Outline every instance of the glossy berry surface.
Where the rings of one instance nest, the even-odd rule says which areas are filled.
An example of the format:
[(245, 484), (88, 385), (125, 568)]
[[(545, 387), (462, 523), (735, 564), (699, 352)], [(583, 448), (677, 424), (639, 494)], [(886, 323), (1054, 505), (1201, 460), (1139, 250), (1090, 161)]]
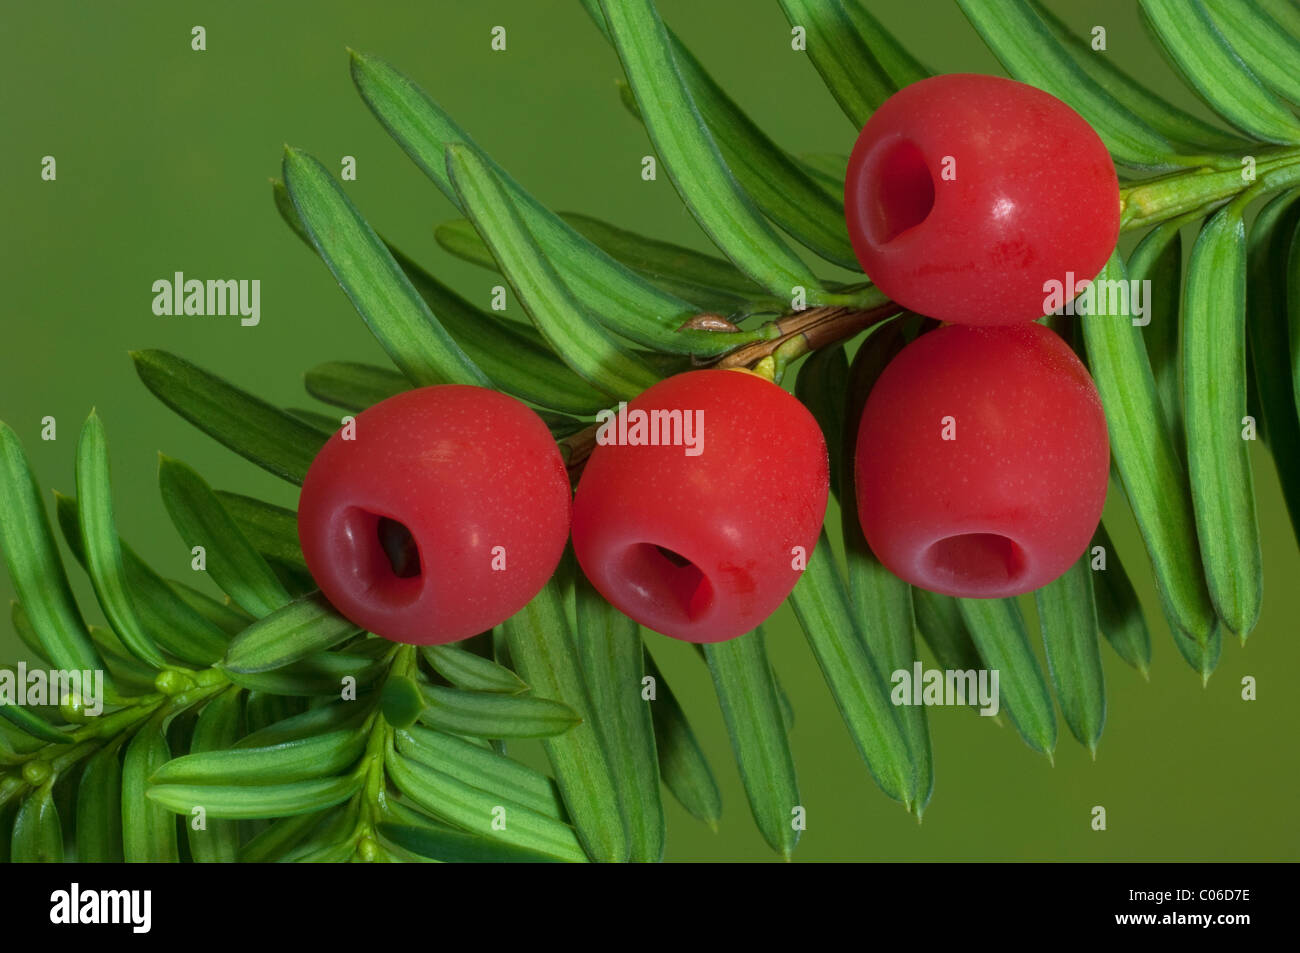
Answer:
[(1104, 265), (1119, 236), (1119, 197), (1117, 175), (1105, 146), (1087, 122), (1062, 101), (1031, 86), (1003, 78), (971, 74), (949, 74), (926, 79), (906, 87), (886, 101), (866, 123), (851, 154), (845, 186), (845, 206), (849, 235), (864, 271), (886, 295), (913, 311), (950, 323), (992, 325), (1035, 320), (1047, 312), (1045, 283), (1092, 280)]
[(418, 389), (394, 396), (358, 414), (355, 421), (355, 439), (344, 439), (346, 429), (335, 433), (313, 461), (302, 487), (298, 515), (299, 538), (310, 572), (328, 600), (352, 622), (389, 640), (415, 644), (441, 644), (479, 634), (515, 614), (541, 589), (556, 568), (567, 539), (571, 509), (569, 482), (559, 451), (545, 424), (531, 409), (509, 396), (479, 387), (445, 385)]
[(650, 387), (626, 407), (629, 424), (637, 411), (682, 411), (702, 423), (700, 453), (689, 456), (681, 445), (598, 444), (584, 468), (574, 502), (573, 539), (577, 559), (593, 585), (613, 606), (654, 631), (690, 642), (718, 642), (749, 632), (776, 610), (794, 586), (817, 541), (825, 511), (828, 491), (828, 460), (822, 433), (810, 413), (791, 395), (764, 378), (746, 372), (707, 370), (682, 373)]
[(1098, 393), (1085, 368), (1063, 340), (1043, 326), (1033, 323), (1004, 328), (942, 327), (913, 341), (887, 366), (869, 395), (860, 424), (855, 454), (857, 499), (863, 531), (874, 553), (894, 574), (920, 587), (947, 595), (989, 598), (1011, 596), (1039, 588), (1062, 574), (1084, 553), (1099, 523), (1106, 492), (1110, 456), (1106, 423)]

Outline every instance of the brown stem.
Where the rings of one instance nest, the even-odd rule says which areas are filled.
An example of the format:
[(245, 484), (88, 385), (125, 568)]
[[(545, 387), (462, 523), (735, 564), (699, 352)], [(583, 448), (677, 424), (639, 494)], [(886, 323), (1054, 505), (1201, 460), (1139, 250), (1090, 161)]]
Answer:
[(786, 316), (774, 322), (780, 336), (741, 347), (723, 356), (714, 366), (721, 368), (750, 367), (779, 351), (790, 359), (848, 338), (897, 312), (899, 308), (891, 302), (886, 302), (866, 310), (835, 306), (816, 307)]
[(559, 447), (571, 480), (575, 482), (580, 475), (587, 459), (595, 448), (598, 425), (594, 424), (582, 430), (568, 436), (558, 441)]
[[(833, 306), (814, 307), (782, 317), (773, 323), (779, 334), (767, 340), (743, 346), (725, 355), (710, 366), (721, 369), (748, 368), (780, 352), (780, 357), (786, 362), (804, 354), (844, 340), (898, 312), (898, 306), (882, 298), (882, 303), (867, 309)], [(596, 445), (597, 425), (593, 425), (557, 441), (571, 480), (576, 481)], [(716, 316), (700, 315), (695, 320)]]

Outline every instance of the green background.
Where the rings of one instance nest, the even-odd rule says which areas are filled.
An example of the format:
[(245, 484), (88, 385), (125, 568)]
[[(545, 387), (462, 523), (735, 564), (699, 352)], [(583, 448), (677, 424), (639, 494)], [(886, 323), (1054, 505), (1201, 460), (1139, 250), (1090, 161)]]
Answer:
[[(432, 225), (456, 213), (369, 116), (349, 80), (345, 45), (380, 54), (431, 92), (521, 182), (552, 208), (587, 212), (659, 238), (709, 247), (667, 180), (641, 181), (640, 160), (650, 145), (614, 92), (620, 65), (576, 2), (228, 3), (214, 6), (157, 1), (122, 5), (73, 3), (7, 4), (0, 15), (3, 218), (0, 414), (23, 438), (40, 486), (73, 492), (72, 458), (81, 421), (94, 406), (108, 429), (122, 535), (166, 575), (188, 575), (188, 552), (166, 520), (156, 489), (157, 450), (195, 465), (213, 485), (294, 505), (295, 490), (239, 459), (166, 411), (136, 379), (126, 351), (147, 346), (172, 350), (279, 404), (312, 407), (301, 386), (302, 370), (327, 359), (386, 360), (328, 273), (278, 220), (269, 188), (285, 141), (305, 148), (337, 173), (342, 155), (356, 156), (359, 176), (345, 188), (377, 229), (484, 307), (495, 276), (454, 260), (434, 244)], [(1154, 662), (1149, 684), (1103, 646), (1109, 698), (1107, 726), (1095, 764), (1064, 728), (1054, 767), (1023, 745), (1012, 730), (960, 710), (931, 709), (937, 788), (922, 826), (877, 790), (850, 742), (788, 608), (772, 621), (769, 646), (798, 715), (792, 739), (809, 824), (796, 859), (1297, 859), (1297, 698), (1284, 673), (1297, 669), (1298, 556), (1271, 463), (1259, 448), (1256, 475), (1268, 584), (1263, 616), (1247, 648), (1229, 643), (1207, 689), (1175, 652), (1158, 610), (1153, 612)], [(778, 142), (797, 152), (847, 152), (855, 135), (804, 54), (790, 50), (790, 29), (775, 1), (661, 0), (660, 11), (719, 80)], [(652, 634), (649, 642), (694, 719), (723, 788), (724, 822), (715, 834), (668, 801), (669, 860), (773, 859), (751, 821), (707, 674), (689, 647)], [(934, 70), (1000, 72), (955, 6), (930, 0), (903, 5), (876, 1), (870, 7)], [(261, 278), (262, 324), (242, 329), (234, 318), (160, 318), (151, 314), (151, 283), (178, 270), (199, 278)], [(1204, 114), (1160, 58), (1129, 3), (1058, 3), (1050, 4), (1077, 30), (1106, 25), (1111, 57), (1178, 103)], [(1145, 556), (1121, 503), (1111, 500), (1120, 550), (1151, 610), (1156, 606)], [(5, 613), (0, 626), (0, 659), (22, 655)], [(507, 27), (508, 52), (491, 52), (488, 31)], [(207, 27), (207, 52), (190, 51), (190, 28)], [(40, 181), (40, 160), (56, 156), (58, 181)], [(1093, 805), (1107, 808), (1108, 831), (1090, 830)], [(57, 441), (41, 442), (40, 420), (57, 418)], [(1258, 701), (1240, 700), (1245, 675), (1258, 679)], [(70, 573), (85, 607), (94, 599), (76, 567)], [(0, 578), (0, 600), (14, 596), (7, 578)]]

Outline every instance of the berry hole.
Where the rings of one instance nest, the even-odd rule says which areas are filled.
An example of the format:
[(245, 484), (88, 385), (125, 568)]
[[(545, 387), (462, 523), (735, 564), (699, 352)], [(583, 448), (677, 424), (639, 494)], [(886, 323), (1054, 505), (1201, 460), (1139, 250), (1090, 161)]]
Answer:
[(931, 573), (945, 581), (971, 584), (990, 589), (1013, 582), (1022, 575), (1026, 567), (1025, 554), (1019, 545), (1006, 536), (990, 533), (971, 533), (951, 536), (934, 543), (926, 553), (925, 560)]
[(865, 223), (869, 238), (876, 245), (888, 244), (910, 229), (925, 221), (936, 203), (933, 177), (918, 146), (908, 140), (898, 140), (877, 151), (871, 162), (867, 177), (870, 184), (865, 217)]
[(623, 559), (622, 573), (629, 586), (654, 614), (665, 616), (675, 622), (698, 620), (707, 612), (713, 602), (713, 588), (705, 574), (691, 560), (668, 548), (650, 543), (641, 543), (629, 547)]
[(337, 516), (332, 535), (333, 563), (342, 585), (346, 585), (361, 598), (389, 607), (406, 605), (420, 597), (425, 585), (419, 548), (409, 528), (400, 521), (356, 506), (343, 508)]
[(418, 577), (421, 572), (419, 550), (409, 529), (399, 521), (385, 517), (379, 517), (376, 526), (376, 534), (380, 545), (388, 561), (393, 574), (399, 578), (409, 578)]
[(661, 555), (675, 566), (681, 568), (689, 567), (694, 568), (690, 560), (664, 547), (655, 545), (655, 548)]

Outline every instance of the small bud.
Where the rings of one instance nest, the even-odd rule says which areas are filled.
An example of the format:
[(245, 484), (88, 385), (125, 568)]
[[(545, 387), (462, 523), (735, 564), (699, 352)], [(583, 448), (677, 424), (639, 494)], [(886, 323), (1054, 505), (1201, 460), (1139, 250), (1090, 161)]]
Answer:
[(719, 315), (710, 313), (705, 313), (694, 316), (680, 326), (677, 330), (695, 330), (718, 331), (730, 333), (739, 332), (739, 327)]
[(161, 672), (157, 675), (154, 685), (156, 691), (169, 697), (177, 695), (196, 687), (194, 680), (181, 672), (169, 669)]
[(84, 723), (90, 719), (85, 712), (85, 700), (78, 694), (74, 693), (66, 696), (61, 702), (59, 707), (60, 713), (65, 721), (73, 723)]
[(360, 857), (364, 862), (371, 863), (378, 862), (381, 858), (381, 851), (379, 846), (373, 838), (366, 836), (361, 839), (358, 845), (357, 851)]
[(25, 781), (33, 787), (38, 787), (46, 782), (50, 776), (51, 770), (49, 762), (44, 760), (31, 760), (24, 764), (22, 774)]

